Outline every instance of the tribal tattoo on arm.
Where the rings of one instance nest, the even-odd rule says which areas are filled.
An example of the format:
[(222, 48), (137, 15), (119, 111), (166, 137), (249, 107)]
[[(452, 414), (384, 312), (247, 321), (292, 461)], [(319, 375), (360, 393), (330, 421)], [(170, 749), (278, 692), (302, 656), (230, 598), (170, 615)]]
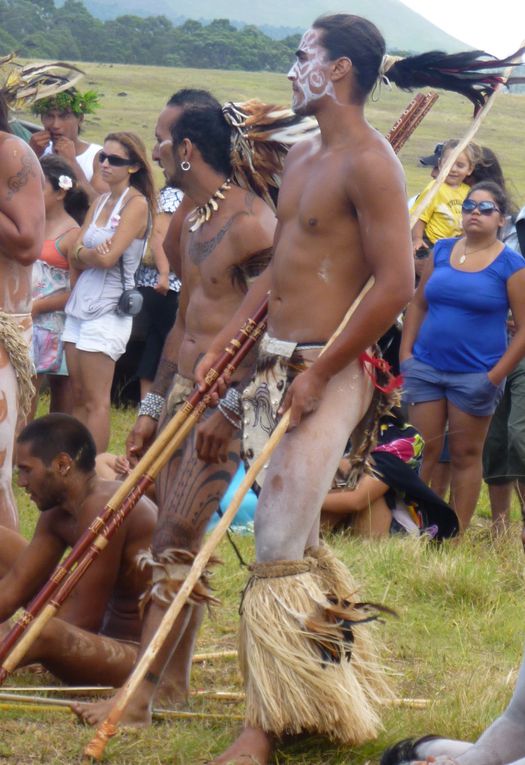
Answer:
[(8, 187), (7, 199), (11, 200), (15, 194), (19, 192), (27, 183), (30, 176), (35, 177), (35, 173), (31, 157), (27, 153), (21, 157), (21, 169), (14, 175), (10, 176), (7, 180), (7, 189)]
[(151, 393), (165, 397), (173, 381), (174, 377), (178, 370), (178, 366), (177, 363), (163, 356), (160, 360), (151, 390)]

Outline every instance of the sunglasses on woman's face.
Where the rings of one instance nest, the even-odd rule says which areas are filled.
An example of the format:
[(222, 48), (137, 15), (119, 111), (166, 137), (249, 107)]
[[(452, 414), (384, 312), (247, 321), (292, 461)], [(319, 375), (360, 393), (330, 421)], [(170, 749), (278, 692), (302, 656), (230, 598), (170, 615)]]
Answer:
[(477, 209), (481, 215), (489, 216), (494, 212), (501, 212), (494, 201), (486, 200), (478, 202), (472, 199), (466, 199), (462, 205), (462, 213), (472, 214)]
[(121, 167), (133, 164), (129, 159), (118, 156), (119, 155), (108, 154), (101, 150), (98, 155), (100, 164), (107, 160), (110, 166)]

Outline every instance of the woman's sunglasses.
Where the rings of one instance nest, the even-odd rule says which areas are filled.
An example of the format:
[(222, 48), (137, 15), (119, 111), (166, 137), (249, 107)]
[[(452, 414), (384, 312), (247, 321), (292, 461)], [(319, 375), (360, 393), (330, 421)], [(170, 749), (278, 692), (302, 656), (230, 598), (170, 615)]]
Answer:
[(462, 205), (462, 212), (470, 214), (477, 209), (481, 215), (489, 216), (494, 212), (501, 212), (494, 201), (486, 200), (478, 202), (471, 199), (466, 199)]
[(133, 164), (132, 163), (131, 160), (121, 157), (117, 155), (108, 154), (101, 150), (98, 155), (100, 164), (107, 160), (110, 166), (121, 167)]

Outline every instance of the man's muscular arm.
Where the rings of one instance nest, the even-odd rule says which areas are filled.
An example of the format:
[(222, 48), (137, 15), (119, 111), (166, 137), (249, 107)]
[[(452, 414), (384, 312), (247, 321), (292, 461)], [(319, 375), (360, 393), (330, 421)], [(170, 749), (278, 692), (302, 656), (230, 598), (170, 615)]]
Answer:
[[(65, 548), (64, 542), (51, 530), (50, 521), (50, 516), (42, 514), (39, 519), (32, 539), (15, 561), (9, 570), (0, 581), (0, 622), (5, 621), (19, 608), (27, 603), (39, 590), (46, 582), (54, 568), (60, 560)], [(51, 510), (46, 513), (55, 512)]]
[(35, 154), (24, 141), (15, 136), (6, 136), (0, 143), (0, 253), (5, 257), (15, 260), (22, 265), (30, 265), (39, 257), (43, 241), (45, 216), (43, 196), (43, 174)]
[[(187, 294), (183, 283), (180, 294), (179, 305), (175, 322), (165, 340), (161, 357), (150, 392), (151, 396), (158, 396), (165, 398), (178, 368), (179, 349), (184, 335), (185, 319), (185, 314), (187, 303)], [(138, 416), (134, 426), (126, 439), (126, 454), (132, 465), (136, 464), (138, 458), (142, 456), (154, 439), (157, 429), (158, 419), (145, 414)]]

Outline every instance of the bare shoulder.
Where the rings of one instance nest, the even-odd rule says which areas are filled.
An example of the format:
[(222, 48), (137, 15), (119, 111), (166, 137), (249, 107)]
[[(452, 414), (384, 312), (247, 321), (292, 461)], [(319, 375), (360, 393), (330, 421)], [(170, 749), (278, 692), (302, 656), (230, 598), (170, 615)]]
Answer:
[(40, 164), (36, 155), (27, 143), (17, 136), (5, 133), (0, 133), (0, 176), (5, 178), (9, 176), (13, 168), (22, 162), (27, 165), (30, 165), (33, 169), (38, 170), (38, 174), (41, 174)]
[(298, 161), (306, 155), (310, 154), (315, 151), (318, 151), (321, 145), (320, 135), (315, 135), (298, 141), (289, 149), (284, 162), (284, 168), (296, 161)]
[(231, 236), (232, 244), (238, 252), (241, 259), (254, 252), (270, 247), (273, 241), (277, 220), (274, 212), (267, 202), (253, 192), (240, 189), (241, 194), (239, 196), (240, 204), (232, 219)]
[(343, 161), (348, 190), (372, 191), (374, 193), (379, 193), (383, 190), (396, 188), (405, 192), (405, 178), (402, 166), (389, 143), (376, 130), (371, 130), (359, 143), (357, 147), (352, 148), (345, 152)]
[(121, 211), (123, 215), (125, 213), (128, 215), (135, 214), (140, 211), (146, 211), (148, 204), (146, 199), (144, 195), (137, 191), (130, 194), (128, 199), (123, 206)]

